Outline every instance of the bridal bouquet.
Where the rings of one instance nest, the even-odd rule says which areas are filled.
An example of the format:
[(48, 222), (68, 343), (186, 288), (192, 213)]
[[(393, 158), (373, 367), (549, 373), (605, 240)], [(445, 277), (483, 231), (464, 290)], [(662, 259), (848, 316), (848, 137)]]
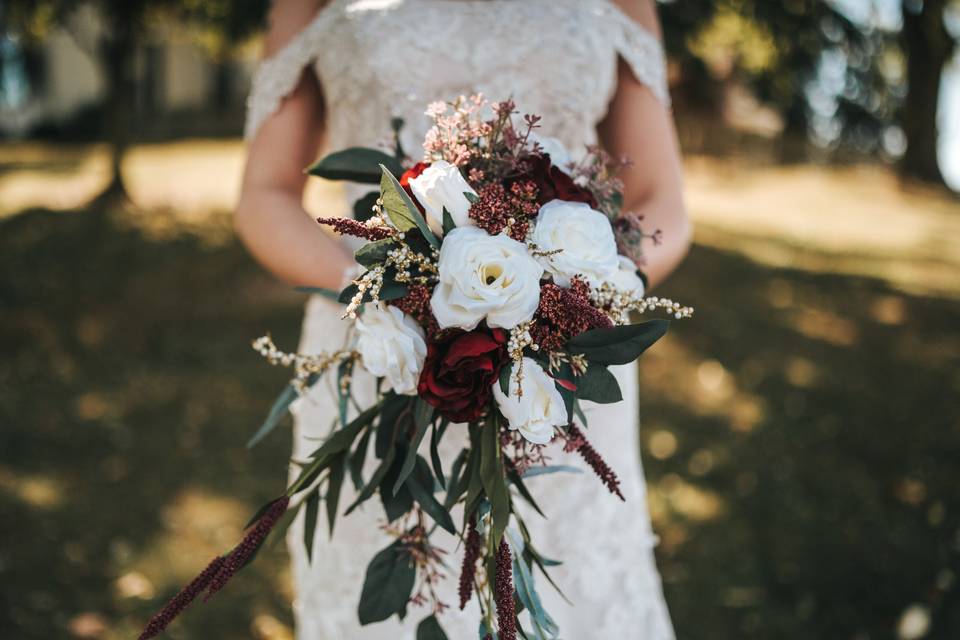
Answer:
[[(477, 593), (481, 611), (479, 638), (557, 638), (558, 628), (544, 608), (533, 581), (535, 568), (544, 574), (554, 562), (541, 554), (516, 506), (520, 500), (541, 511), (524, 478), (566, 469), (548, 465), (547, 448), (554, 446), (577, 452), (612, 494), (623, 499), (616, 474), (589, 444), (581, 402), (616, 403), (623, 397), (610, 367), (633, 362), (668, 329), (666, 319), (631, 324), (630, 315), (658, 308), (679, 319), (693, 312), (668, 300), (644, 296), (644, 282), (637, 270), (643, 240), (659, 241), (620, 215), (622, 186), (616, 175), (620, 164), (596, 148), (575, 163), (557, 141), (537, 136), (539, 117), (527, 116), (517, 125), (512, 101), (489, 104), (478, 97), (431, 105), (426, 112), (435, 124), (426, 137), (424, 161), (410, 165), (398, 143), (393, 155), (375, 149), (352, 148), (329, 155), (309, 170), (325, 178), (380, 185), (356, 204), (356, 218), (320, 218), (337, 232), (368, 241), (355, 254), (363, 270), (340, 294), (316, 290), (345, 304), (344, 319), (351, 324), (346, 343), (338, 351), (316, 354), (282, 353), (267, 336), (253, 344), (270, 362), (294, 367), (295, 377), (274, 406), (255, 441), (275, 427), (291, 403), (325, 375), (336, 375), (339, 404), (336, 428), (304, 462), (283, 495), (256, 513), (241, 544), (212, 563), (152, 620), (140, 638), (156, 637), (199, 593), (214, 594), (255, 555), (271, 531), (294, 506), (305, 512), (304, 542), (310, 555), (322, 504), (332, 531), (346, 477), (356, 486), (356, 496), (345, 515), (378, 494), (393, 542), (371, 559), (357, 610), (360, 624), (406, 615), (409, 604), (430, 606), (430, 615), (420, 625), (417, 638), (446, 638), (437, 618), (447, 605), (439, 601), (434, 588), (442, 573), (442, 552), (430, 540), (438, 527), (461, 539), (460, 609)], [(353, 375), (358, 366), (377, 377), (376, 403), (351, 411)], [(438, 448), (444, 436), (456, 430), (466, 445), (454, 459), (444, 459)], [(528, 611), (528, 628), (521, 628), (518, 614)]]

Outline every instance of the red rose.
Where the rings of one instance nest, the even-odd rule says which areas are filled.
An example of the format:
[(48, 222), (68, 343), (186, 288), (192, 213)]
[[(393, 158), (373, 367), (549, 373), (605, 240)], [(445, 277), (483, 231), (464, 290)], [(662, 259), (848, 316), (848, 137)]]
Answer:
[(400, 177), (398, 181), (402, 188), (403, 188), (422, 214), (424, 214), (424, 209), (418, 201), (409, 185), (410, 181), (420, 176), (430, 165), (429, 163), (419, 162), (412, 167), (404, 172)]
[(404, 172), (399, 178), (399, 182), (402, 187), (409, 192), (409, 181), (420, 176), (430, 165), (429, 163), (419, 162), (412, 167)]
[(501, 329), (485, 330), (479, 329), (469, 332), (454, 333), (429, 344), (423, 371), (419, 380), (418, 393), (429, 404), (435, 407), (441, 415), (455, 422), (469, 422), (477, 420), (483, 412), (490, 399), (492, 385), (498, 381), (501, 367), (506, 359), (507, 333)]
[(540, 156), (531, 156), (530, 161), (530, 172), (523, 178), (531, 180), (535, 183), (538, 189), (538, 200), (541, 205), (555, 199), (573, 202), (585, 203), (596, 209), (598, 204), (593, 194), (588, 190), (575, 184), (572, 178), (551, 163), (549, 155), (545, 154)]

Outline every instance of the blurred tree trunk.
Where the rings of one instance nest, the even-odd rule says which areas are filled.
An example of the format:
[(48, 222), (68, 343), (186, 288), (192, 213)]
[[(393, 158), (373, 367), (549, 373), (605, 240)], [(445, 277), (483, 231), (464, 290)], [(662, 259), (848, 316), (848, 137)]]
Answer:
[(903, 28), (901, 34), (903, 48), (907, 56), (907, 72), (908, 90), (902, 113), (902, 126), (906, 136), (908, 147), (901, 161), (900, 170), (903, 175), (924, 181), (943, 185), (944, 181), (938, 164), (937, 151), (938, 137), (937, 114), (942, 73), (953, 52), (954, 43), (945, 26), (944, 17), (947, 0), (923, 0), (922, 3), (903, 2)]
[(136, 77), (135, 61), (139, 3), (121, 0), (111, 3), (110, 10), (106, 12), (107, 30), (100, 42), (100, 54), (106, 78), (106, 92), (104, 114), (104, 131), (111, 150), (111, 179), (105, 190), (95, 198), (96, 202), (116, 203), (129, 201), (129, 197), (122, 173), (122, 162), (130, 145), (135, 105)]

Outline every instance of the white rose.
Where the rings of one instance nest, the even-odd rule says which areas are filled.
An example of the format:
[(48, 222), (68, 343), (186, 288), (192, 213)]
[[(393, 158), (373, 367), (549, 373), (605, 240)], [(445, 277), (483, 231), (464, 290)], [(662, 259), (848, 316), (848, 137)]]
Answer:
[(629, 294), (632, 298), (636, 299), (643, 298), (645, 291), (643, 281), (637, 273), (635, 263), (628, 257), (621, 255), (619, 257), (619, 269), (607, 282), (621, 292)]
[(606, 215), (592, 209), (588, 204), (554, 200), (541, 207), (529, 240), (537, 245), (538, 250), (545, 252), (557, 252), (539, 258), (547, 271), (552, 274), (555, 282), (564, 287), (568, 287), (573, 276), (581, 275), (594, 285), (607, 281), (616, 274), (620, 266), (616, 243), (611, 225)]
[(525, 439), (536, 444), (546, 444), (552, 439), (555, 427), (564, 425), (569, 421), (563, 398), (557, 389), (554, 381), (535, 360), (524, 357), (522, 363), (522, 379), (519, 385), (522, 394), (517, 393), (518, 386), (515, 371), (511, 373), (508, 394), (504, 394), (498, 381), (493, 384), (493, 394), (501, 412), (507, 420), (510, 430), (518, 430)]
[(404, 395), (415, 395), (427, 351), (424, 332), (414, 319), (395, 307), (381, 304), (367, 305), (355, 324), (358, 337), (356, 349), (360, 355), (363, 366), (375, 376), (385, 378), (396, 393)]
[(427, 221), (432, 230), (439, 234), (442, 230), (444, 207), (448, 211), (456, 227), (474, 225), (468, 214), (471, 204), (464, 193), (476, 194), (464, 178), (456, 166), (445, 161), (435, 161), (416, 178), (409, 180), (409, 185), (417, 200), (424, 208)]
[(528, 140), (539, 145), (543, 152), (550, 156), (551, 164), (557, 167), (566, 174), (570, 175), (570, 166), (573, 162), (572, 156), (559, 139), (551, 137), (541, 136), (535, 133), (531, 133)]
[(503, 234), (492, 236), (477, 227), (459, 227), (447, 234), (442, 243), (438, 265), (439, 279), (432, 296), (431, 307), (441, 328), (458, 327), (465, 330), (473, 330), (485, 318), (489, 326), (509, 329), (531, 319), (539, 304), (540, 282), (544, 269), (529, 253), (525, 245)]

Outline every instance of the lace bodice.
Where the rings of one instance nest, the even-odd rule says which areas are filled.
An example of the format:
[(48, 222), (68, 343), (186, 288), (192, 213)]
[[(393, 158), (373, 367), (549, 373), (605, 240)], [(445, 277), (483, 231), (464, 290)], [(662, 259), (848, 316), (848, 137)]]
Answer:
[(406, 123), (401, 137), (408, 154), (417, 157), (428, 123), (422, 112), (429, 102), (479, 92), (494, 100), (512, 97), (522, 112), (540, 114), (551, 127), (545, 134), (560, 139), (573, 151), (596, 141), (595, 124), (603, 118), (616, 86), (617, 57), (624, 59), (637, 77), (666, 105), (668, 101), (663, 53), (659, 41), (608, 0), (333, 0), (281, 51), (264, 61), (256, 74), (248, 104), (247, 137), (251, 137), (296, 86), (305, 67), (312, 65), (320, 80), (325, 97), (329, 149), (334, 150), (350, 146), (383, 144), (390, 138), (390, 118), (401, 117)]

